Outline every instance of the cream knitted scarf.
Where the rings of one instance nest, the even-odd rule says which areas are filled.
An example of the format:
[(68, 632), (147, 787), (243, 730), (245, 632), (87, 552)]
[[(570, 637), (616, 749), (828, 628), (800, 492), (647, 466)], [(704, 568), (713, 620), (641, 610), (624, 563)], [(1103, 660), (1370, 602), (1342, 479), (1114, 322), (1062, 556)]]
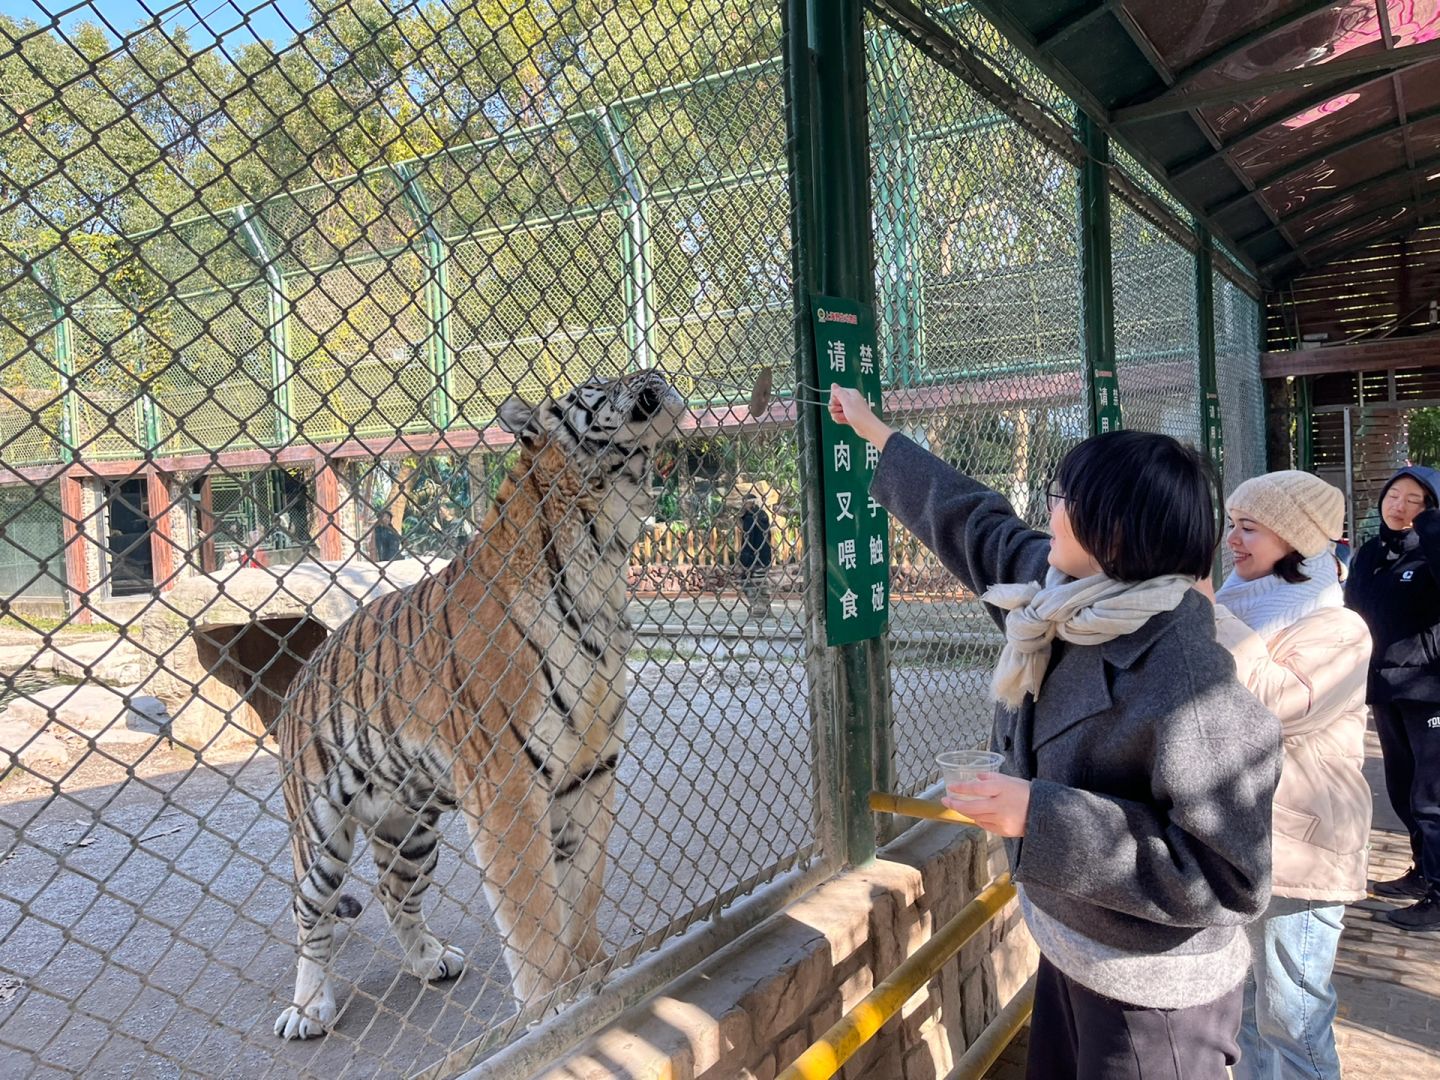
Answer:
[(1325, 551), (1302, 562), (1300, 568), (1309, 580), (1291, 585), (1272, 573), (1253, 581), (1245, 581), (1233, 572), (1216, 595), (1216, 602), (1223, 605), (1267, 642), (1280, 632), (1315, 610), (1344, 607), (1343, 593), (1338, 583), (1332, 547), (1327, 547)]
[(999, 584), (990, 588), (981, 599), (1008, 612), (1005, 622), (1006, 641), (991, 683), (992, 698), (1011, 708), (1018, 708), (1027, 694), (1038, 695), (1049, 664), (1054, 638), (1080, 645), (1097, 645), (1136, 631), (1155, 614), (1175, 610), (1195, 581), (1182, 575), (1168, 575), (1137, 583), (1119, 583), (1102, 574), (1076, 580), (1050, 569), (1043, 587), (1036, 583)]

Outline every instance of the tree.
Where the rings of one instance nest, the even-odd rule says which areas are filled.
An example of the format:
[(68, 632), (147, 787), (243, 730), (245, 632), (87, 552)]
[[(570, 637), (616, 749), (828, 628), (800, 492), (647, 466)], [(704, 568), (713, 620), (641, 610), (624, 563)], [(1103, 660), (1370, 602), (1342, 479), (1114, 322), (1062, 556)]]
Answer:
[(1417, 409), (1409, 414), (1408, 427), (1409, 460), (1415, 464), (1433, 467), (1440, 467), (1440, 408)]

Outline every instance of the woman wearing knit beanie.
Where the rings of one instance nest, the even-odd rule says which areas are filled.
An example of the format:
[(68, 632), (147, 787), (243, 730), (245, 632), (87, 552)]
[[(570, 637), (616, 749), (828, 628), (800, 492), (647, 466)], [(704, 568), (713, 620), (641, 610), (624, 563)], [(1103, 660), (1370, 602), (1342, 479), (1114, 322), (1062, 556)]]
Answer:
[(1235, 1080), (1301, 1077), (1338, 1080), (1341, 1071), (1332, 1029), (1338, 1005), (1331, 979), (1346, 902), (1364, 898), (1372, 797), (1364, 774), (1365, 692), (1371, 639), (1364, 621), (1343, 606), (1331, 541), (1343, 531), (1344, 497), (1337, 489), (1307, 472), (1285, 471), (1261, 476), (1239, 485), (1226, 504), (1232, 527), (1227, 540), (1236, 567), (1217, 595), (1217, 638), (1235, 654), (1239, 679), (1281, 720), (1285, 758), (1273, 808), (1273, 898), (1265, 915), (1247, 928), (1253, 949), (1252, 974), (1247, 982)]
[(1386, 913), (1388, 921), (1406, 931), (1440, 931), (1440, 508), (1440, 472), (1419, 465), (1398, 470), (1382, 490), (1380, 532), (1356, 553), (1346, 587), (1346, 602), (1368, 622), (1374, 642), (1368, 696), (1383, 756), (1387, 791), (1392, 805), (1409, 833), (1414, 865), (1401, 877), (1374, 885), (1375, 895), (1389, 899), (1418, 901), (1409, 906)]

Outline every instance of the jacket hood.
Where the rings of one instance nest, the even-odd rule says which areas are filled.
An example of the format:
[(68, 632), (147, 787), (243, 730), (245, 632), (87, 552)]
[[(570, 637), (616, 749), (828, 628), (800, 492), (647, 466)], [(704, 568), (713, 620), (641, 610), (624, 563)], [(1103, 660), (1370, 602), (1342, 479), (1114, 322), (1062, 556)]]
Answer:
[(1386, 483), (1379, 494), (1377, 503), (1383, 501), (1386, 492), (1399, 478), (1408, 477), (1414, 480), (1428, 491), (1431, 504), (1440, 507), (1440, 471), (1424, 466), (1411, 465), (1398, 470)]

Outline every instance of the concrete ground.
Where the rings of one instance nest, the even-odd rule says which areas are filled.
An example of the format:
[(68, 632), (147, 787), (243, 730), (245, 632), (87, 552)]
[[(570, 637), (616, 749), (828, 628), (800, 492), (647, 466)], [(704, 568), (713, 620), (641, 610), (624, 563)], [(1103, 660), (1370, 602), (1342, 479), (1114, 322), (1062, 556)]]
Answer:
[[(5, 1077), (362, 1077), (407, 1075), (488, 1031), (506, 1033), (512, 1011), (508, 978), (462, 822), (453, 816), (427, 907), (432, 928), (466, 953), (468, 968), (456, 982), (427, 987), (399, 972), (399, 958), (371, 889), (373, 866), (358, 850), (350, 891), (366, 908), (339, 936), (340, 1021), (331, 1036), (312, 1043), (284, 1043), (271, 1034), (272, 1021), (289, 999), (294, 963), (290, 855), (275, 758), (269, 745), (195, 759), (156, 738), (110, 743), (102, 739), (47, 779), (17, 769), (0, 782), (0, 1071)], [(764, 628), (740, 627), (722, 601), (649, 607), (637, 620), (645, 631), (631, 660), (632, 739), (620, 772), (622, 793), (601, 920), (608, 942), (620, 954), (709, 906), (724, 889), (786, 861), (815, 841), (809, 705), (796, 609), (782, 606)], [(917, 606), (897, 619), (911, 636), (894, 664), (899, 789), (928, 785), (935, 749), (975, 743), (984, 733), (984, 667), (962, 665), (993, 631), (977, 624), (973, 645), (937, 644), (938, 632), (958, 633), (953, 610)]]
[[(1377, 899), (1368, 899), (1349, 906), (1334, 978), (1341, 1005), (1335, 1033), (1345, 1075), (1354, 1078), (1382, 1077), (1386, 1080), (1436, 1080), (1440, 1075), (1440, 933), (1407, 933), (1378, 918), (1380, 914), (1399, 905)], [(1378, 743), (1372, 730), (1367, 737), (1367, 774), (1375, 798), (1370, 867), (1372, 880), (1385, 880), (1402, 874), (1411, 863), (1408, 839), (1386, 796)], [(1023, 1080), (1027, 1027), (986, 1075), (991, 1080)]]

